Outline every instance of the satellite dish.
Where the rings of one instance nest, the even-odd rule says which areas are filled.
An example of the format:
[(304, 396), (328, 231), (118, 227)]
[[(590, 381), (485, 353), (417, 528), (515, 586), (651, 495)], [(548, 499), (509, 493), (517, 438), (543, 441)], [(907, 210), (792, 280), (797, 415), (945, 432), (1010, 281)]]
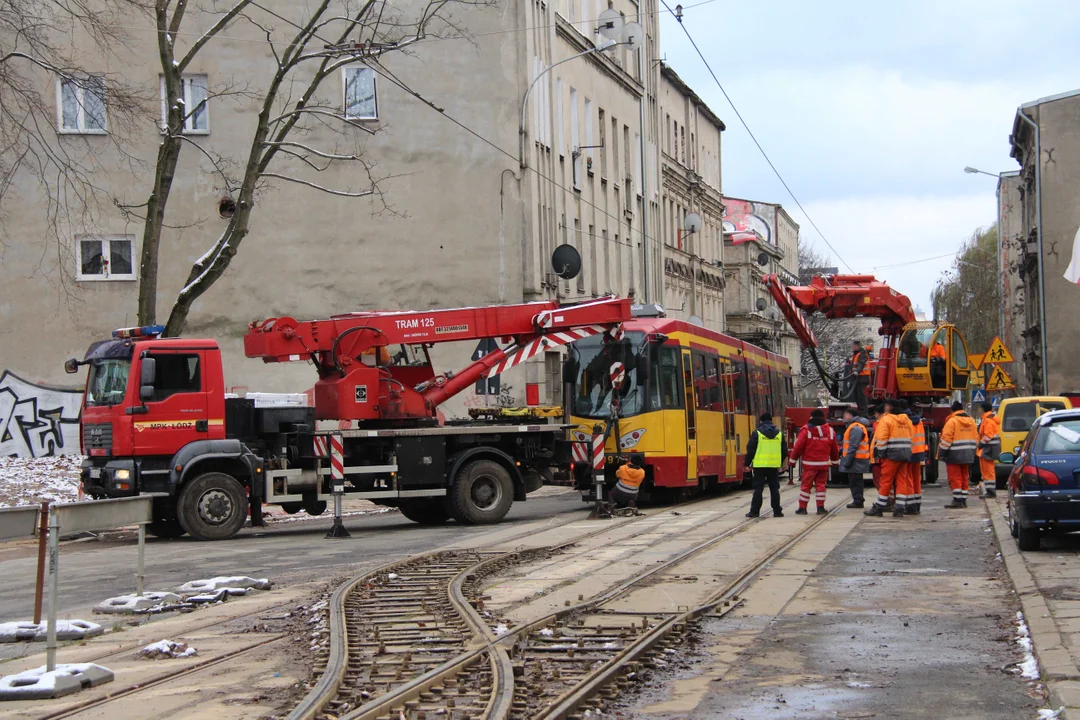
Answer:
[(767, 306), (767, 301), (763, 298), (758, 298), (756, 302), (756, 307), (758, 311), (764, 311)]
[(762, 266), (766, 266), (769, 262), (769, 256), (766, 252), (761, 252), (757, 259), (758, 264)]
[(624, 20), (622, 16), (619, 12), (609, 8), (600, 13), (597, 19), (598, 23), (597, 32), (606, 39), (618, 41), (622, 39), (624, 28)]
[(686, 215), (684, 229), (691, 234), (700, 231), (702, 224), (702, 220), (701, 215), (695, 212), (691, 212)]
[(577, 277), (581, 270), (581, 257), (577, 250), (572, 246), (568, 244), (564, 244), (557, 247), (554, 251), (551, 260), (555, 274), (564, 279), (568, 280)]
[(642, 46), (644, 39), (644, 29), (639, 23), (634, 22), (623, 25), (621, 40), (632, 51), (638, 50)]
[(703, 320), (700, 316), (696, 315), (691, 315), (688, 319), (689, 323), (697, 326), (704, 327), (705, 325)]

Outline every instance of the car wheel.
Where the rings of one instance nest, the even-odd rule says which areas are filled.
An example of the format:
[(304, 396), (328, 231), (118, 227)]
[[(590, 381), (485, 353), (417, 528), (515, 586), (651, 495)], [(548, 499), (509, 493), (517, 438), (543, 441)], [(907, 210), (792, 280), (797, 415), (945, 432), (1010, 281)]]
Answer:
[(488, 524), (497, 522), (505, 516), (513, 501), (513, 483), (509, 472), (497, 462), (489, 460), (479, 460), (467, 464), (458, 472), (448, 497), (448, 510), (457, 522), (464, 524)]
[(1009, 520), (1010, 534), (1016, 539), (1019, 535), (1019, 525), (1015, 515), (1014, 509), (1009, 504)]
[(238, 480), (224, 473), (210, 472), (201, 475), (187, 482), (182, 489), (177, 506), (180, 523), (191, 536), (200, 540), (220, 540), (229, 538), (237, 534), (247, 520), (248, 512), (248, 500), (245, 490)]
[(1040, 550), (1041, 540), (1040, 532), (1038, 528), (1028, 528), (1019, 524), (1017, 538), (1020, 551), (1035, 551)]
[(442, 525), (450, 518), (444, 503), (438, 500), (413, 500), (401, 502), (398, 508), (403, 516), (416, 523), (429, 526)]

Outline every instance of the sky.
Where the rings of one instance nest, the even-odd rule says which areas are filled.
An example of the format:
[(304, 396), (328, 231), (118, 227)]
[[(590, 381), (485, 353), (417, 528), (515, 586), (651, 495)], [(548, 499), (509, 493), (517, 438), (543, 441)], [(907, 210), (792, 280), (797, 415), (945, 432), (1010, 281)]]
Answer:
[(725, 195), (781, 203), (801, 227), (800, 240), (833, 257), (842, 272), (875, 273), (931, 315), (930, 295), (942, 272), (951, 265), (951, 257), (910, 263), (953, 252), (978, 229), (996, 221), (996, 178), (962, 172), (967, 165), (992, 173), (1017, 170), (1008, 142), (1017, 106), (1039, 98), (1080, 88), (1080, 3), (1074, 0), (905, 0), (889, 3), (843, 0), (704, 0), (680, 0), (685, 8), (683, 22), (748, 125), (822, 234), (814, 229), (767, 164), (673, 16), (661, 13), (661, 55), (728, 126), (722, 138), (722, 186)]

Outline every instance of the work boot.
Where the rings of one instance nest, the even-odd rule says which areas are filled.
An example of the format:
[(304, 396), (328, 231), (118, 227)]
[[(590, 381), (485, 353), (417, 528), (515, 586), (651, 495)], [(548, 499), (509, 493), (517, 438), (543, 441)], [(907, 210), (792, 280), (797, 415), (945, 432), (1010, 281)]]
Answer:
[(996, 498), (996, 489), (985, 489), (982, 498)]
[(817, 508), (816, 514), (819, 515), (826, 515), (829, 513), (823, 505), (818, 505)]
[(747, 512), (749, 513), (746, 513), (745, 517), (750, 518), (757, 518), (759, 517), (759, 513), (751, 512)]
[(777, 509), (773, 511), (773, 517), (776, 518), (780, 518), (784, 517), (784, 513), (781, 509)]
[(944, 505), (944, 509), (966, 509), (966, 501), (959, 499), (955, 498), (948, 504)]
[(795, 512), (796, 515), (807, 515), (808, 513), (806, 508), (804, 507), (799, 507)]
[(921, 509), (920, 504), (916, 503), (914, 504), (909, 504), (905, 509), (905, 514), (910, 515), (917, 515), (921, 514)]
[(864, 508), (864, 501), (853, 501), (847, 505), (846, 508), (851, 509), (860, 509)]
[(875, 502), (870, 508), (865, 510), (864, 513), (865, 516), (869, 516), (882, 517), (884, 513), (883, 507)]
[(892, 513), (894, 518), (903, 518), (906, 513), (905, 507), (896, 506)]

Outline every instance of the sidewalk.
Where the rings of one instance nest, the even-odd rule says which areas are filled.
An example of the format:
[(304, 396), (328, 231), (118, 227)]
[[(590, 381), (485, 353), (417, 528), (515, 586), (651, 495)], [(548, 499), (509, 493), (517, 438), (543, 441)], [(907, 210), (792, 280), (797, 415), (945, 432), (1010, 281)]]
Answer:
[(985, 500), (1005, 565), (1019, 599), (1030, 633), (1042, 680), (1047, 686), (1051, 708), (1066, 708), (1058, 718), (1080, 720), (1080, 669), (1077, 661), (1080, 654), (1080, 589), (1077, 582), (1080, 577), (1080, 535), (1044, 539), (1043, 551), (1021, 553), (1009, 530), (1004, 492), (996, 500)]

